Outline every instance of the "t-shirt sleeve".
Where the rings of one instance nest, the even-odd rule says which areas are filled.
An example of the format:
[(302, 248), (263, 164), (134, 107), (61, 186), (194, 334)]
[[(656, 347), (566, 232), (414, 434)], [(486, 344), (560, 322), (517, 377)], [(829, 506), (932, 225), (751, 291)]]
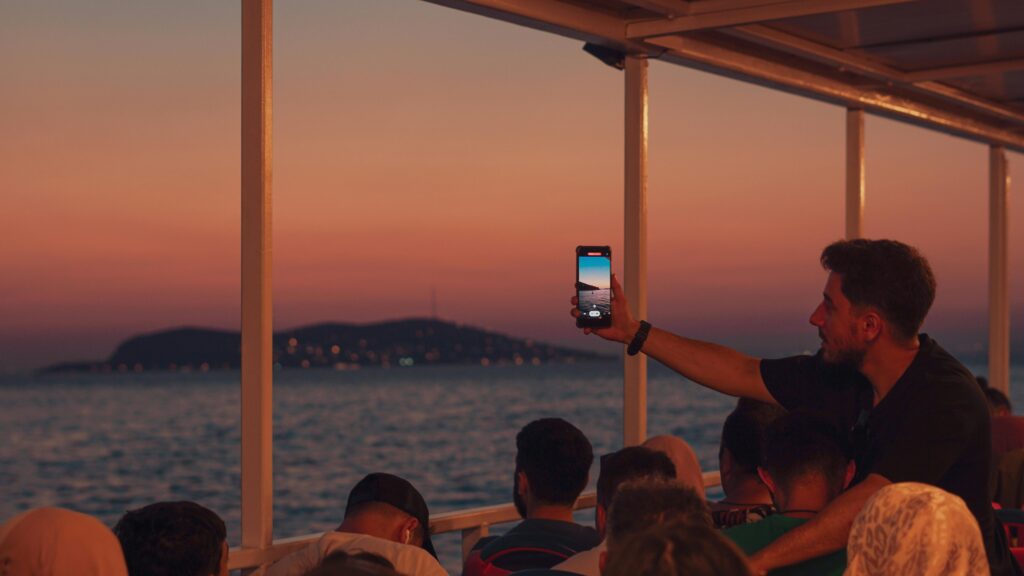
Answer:
[(320, 547), (320, 541), (309, 545), (282, 558), (267, 568), (264, 573), (267, 576), (301, 576), (316, 567), (320, 561), (322, 555)]
[(966, 398), (940, 393), (933, 393), (921, 397), (911, 404), (898, 428), (890, 435), (886, 435), (892, 440), (881, 445), (874, 463), (867, 472), (879, 474), (894, 483), (911, 481), (936, 484), (963, 455), (978, 432), (978, 420), (985, 416), (976, 414), (976, 407)]
[(778, 359), (765, 359), (760, 361), (760, 370), (762, 378), (770, 394), (784, 408), (790, 411), (802, 408), (817, 408), (815, 400), (821, 392), (821, 387), (817, 384), (821, 377), (821, 363), (817, 356), (802, 355)]

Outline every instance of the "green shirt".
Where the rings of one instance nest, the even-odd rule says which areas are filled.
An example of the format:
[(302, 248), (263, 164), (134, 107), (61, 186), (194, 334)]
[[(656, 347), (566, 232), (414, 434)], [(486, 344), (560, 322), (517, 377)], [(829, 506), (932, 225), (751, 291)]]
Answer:
[[(775, 514), (757, 522), (735, 526), (721, 531), (724, 535), (735, 543), (748, 555), (752, 555), (768, 545), (790, 530), (805, 523), (808, 519), (788, 517), (780, 514)], [(847, 561), (846, 550), (844, 549), (828, 555), (808, 560), (799, 564), (776, 569), (769, 572), (770, 576), (841, 576), (846, 568)]]

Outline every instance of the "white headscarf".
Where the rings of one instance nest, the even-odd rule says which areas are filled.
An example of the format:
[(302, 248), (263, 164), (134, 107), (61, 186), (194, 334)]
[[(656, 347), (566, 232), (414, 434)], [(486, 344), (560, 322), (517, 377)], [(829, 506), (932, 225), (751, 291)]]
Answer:
[(990, 572), (986, 554), (977, 522), (961, 498), (930, 485), (915, 483), (897, 483), (882, 488), (869, 499), (853, 523), (847, 547), (848, 563), (844, 576), (988, 576)]
[(0, 576), (127, 576), (127, 571), (121, 547), (118, 540), (111, 530), (91, 516), (60, 508), (38, 508), (16, 516), (0, 527)]
[(642, 445), (647, 448), (666, 454), (673, 463), (676, 469), (676, 479), (685, 485), (695, 490), (701, 497), (705, 494), (704, 490), (703, 477), (699, 461), (692, 447), (683, 439), (668, 435), (659, 435), (647, 439)]

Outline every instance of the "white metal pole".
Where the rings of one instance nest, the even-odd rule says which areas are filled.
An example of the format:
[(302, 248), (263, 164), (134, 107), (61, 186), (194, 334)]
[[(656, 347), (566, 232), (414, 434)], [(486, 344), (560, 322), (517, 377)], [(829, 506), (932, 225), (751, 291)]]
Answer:
[(241, 189), (242, 356), (241, 375), (242, 432), (241, 477), (242, 513), (241, 540), (243, 548), (265, 548), (272, 543), (272, 208), (271, 200), (272, 132), (272, 0), (242, 0)]
[(846, 113), (846, 202), (845, 207), (846, 239), (860, 239), (863, 235), (863, 219), (865, 196), (864, 120), (864, 110), (849, 108)]
[[(648, 62), (645, 57), (627, 56), (625, 64), (625, 108), (624, 263), (624, 287), (634, 318), (647, 319), (647, 192), (648, 146), (648, 99), (647, 80)], [(624, 357), (624, 401), (623, 405), (624, 441), (625, 446), (640, 444), (646, 437), (647, 411), (647, 366), (645, 354)]]
[(1010, 344), (1010, 321), (1008, 263), (1008, 207), (1009, 179), (1007, 159), (1003, 146), (991, 146), (990, 151), (989, 263), (989, 385), (1008, 394), (1009, 388)]

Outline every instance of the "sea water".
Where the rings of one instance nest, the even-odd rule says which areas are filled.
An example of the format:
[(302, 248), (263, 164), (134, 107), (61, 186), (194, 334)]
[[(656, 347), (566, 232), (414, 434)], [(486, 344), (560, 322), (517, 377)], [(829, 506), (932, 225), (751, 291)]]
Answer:
[[(622, 446), (622, 367), (617, 361), (569, 365), (468, 367), (422, 367), (352, 371), (300, 370), (276, 372), (274, 394), (274, 535), (280, 538), (334, 529), (340, 523), (349, 489), (367, 472), (386, 471), (408, 478), (424, 495), (433, 513), (510, 502), (516, 432), (526, 423), (539, 417), (558, 416), (576, 424), (592, 441), (596, 455)], [(230, 543), (237, 544), (240, 536), (240, 397), (238, 372), (3, 377), (0, 388), (0, 520), (36, 506), (63, 506), (94, 515), (112, 526), (126, 510), (162, 500), (194, 500), (218, 512), (227, 522)], [(652, 362), (648, 391), (648, 434), (673, 434), (685, 438), (695, 448), (704, 471), (715, 470), (721, 424), (736, 401), (693, 384)], [(460, 539), (453, 533), (436, 539), (443, 564), (456, 575), (460, 570)], [(1014, 405), (1024, 406), (1024, 370), (1016, 367), (1012, 386)], [(596, 461), (591, 473), (591, 488), (597, 476)]]

